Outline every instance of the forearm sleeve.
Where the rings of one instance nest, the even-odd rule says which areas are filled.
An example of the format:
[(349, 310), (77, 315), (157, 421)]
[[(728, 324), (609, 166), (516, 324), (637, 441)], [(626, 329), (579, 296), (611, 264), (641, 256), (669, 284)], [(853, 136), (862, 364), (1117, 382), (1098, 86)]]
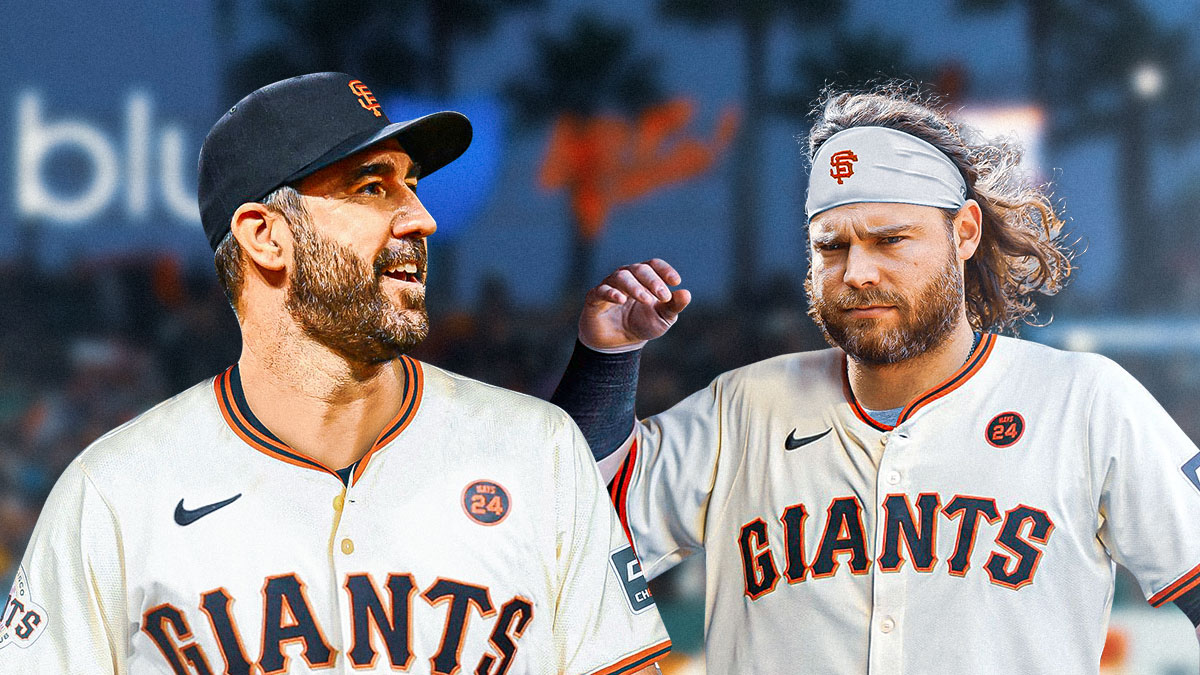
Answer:
[(601, 460), (616, 451), (627, 440), (636, 421), (635, 410), (637, 381), (641, 350), (611, 354), (594, 351), (577, 340), (574, 351), (551, 401), (569, 414), (581, 430), (596, 460)]
[(1177, 598), (1174, 602), (1188, 617), (1195, 626), (1200, 627), (1200, 588), (1194, 588)]

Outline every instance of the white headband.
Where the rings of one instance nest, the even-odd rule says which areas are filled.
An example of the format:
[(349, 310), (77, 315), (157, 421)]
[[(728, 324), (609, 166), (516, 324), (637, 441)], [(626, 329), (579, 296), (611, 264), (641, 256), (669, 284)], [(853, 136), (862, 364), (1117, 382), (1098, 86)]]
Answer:
[(806, 214), (809, 219), (821, 212), (841, 205), (866, 202), (903, 203), (943, 208), (962, 208), (966, 199), (966, 184), (956, 165), (942, 152), (927, 142), (907, 133), (890, 128), (869, 126), (846, 129), (833, 135), (821, 145), (813, 161), (806, 204)]

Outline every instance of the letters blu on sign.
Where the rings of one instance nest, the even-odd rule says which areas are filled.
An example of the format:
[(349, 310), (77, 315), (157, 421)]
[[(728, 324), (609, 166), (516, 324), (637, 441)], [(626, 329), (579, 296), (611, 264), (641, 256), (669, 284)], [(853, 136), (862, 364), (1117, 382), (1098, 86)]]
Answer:
[[(156, 222), (151, 218), (154, 195), (168, 214), (185, 223), (199, 223), (194, 170), (197, 148), (187, 144), (184, 128), (173, 122), (155, 123), (151, 96), (142, 90), (129, 93), (125, 100), (123, 136), (112, 134), (97, 123), (83, 118), (51, 115), (37, 92), (25, 91), (17, 98), (16, 197), (18, 216), (63, 224), (78, 224), (104, 215), (114, 203), (123, 201), (125, 214), (130, 221)], [(84, 158), (90, 170), (83, 176), (81, 187), (65, 190), (45, 175), (54, 165), (54, 159), (65, 151)]]

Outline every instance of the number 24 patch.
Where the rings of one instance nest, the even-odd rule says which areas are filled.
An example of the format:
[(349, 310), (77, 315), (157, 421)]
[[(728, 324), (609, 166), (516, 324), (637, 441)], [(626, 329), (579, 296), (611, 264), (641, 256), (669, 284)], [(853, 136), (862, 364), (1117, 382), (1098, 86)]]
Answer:
[(494, 481), (486, 480), (478, 480), (469, 484), (465, 489), (462, 496), (462, 503), (464, 511), (469, 518), (482, 525), (495, 525), (501, 522), (508, 514), (511, 508), (511, 500), (506, 489)]

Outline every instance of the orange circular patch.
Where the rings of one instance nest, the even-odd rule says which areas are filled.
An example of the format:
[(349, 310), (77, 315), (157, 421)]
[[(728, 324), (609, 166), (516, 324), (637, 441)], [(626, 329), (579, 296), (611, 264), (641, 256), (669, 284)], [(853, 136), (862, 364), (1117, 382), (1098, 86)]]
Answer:
[(496, 482), (488, 480), (477, 480), (466, 487), (462, 496), (462, 503), (464, 511), (468, 517), (482, 525), (494, 525), (499, 523), (508, 515), (511, 504), (510, 498), (506, 490)]
[(985, 437), (988, 443), (997, 448), (1008, 447), (1016, 443), (1022, 436), (1025, 428), (1025, 423), (1022, 416), (1018, 413), (1009, 411), (995, 416), (986, 427)]

